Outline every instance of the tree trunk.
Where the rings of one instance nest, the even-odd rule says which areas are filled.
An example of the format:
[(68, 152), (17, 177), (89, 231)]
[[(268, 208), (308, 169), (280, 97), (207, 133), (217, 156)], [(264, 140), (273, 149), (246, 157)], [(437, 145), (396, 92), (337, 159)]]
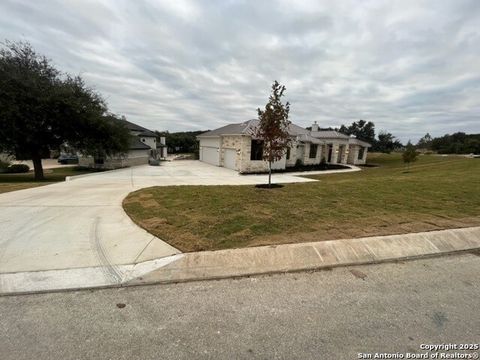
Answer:
[(271, 167), (272, 163), (273, 162), (269, 161), (269, 173), (268, 184), (270, 188), (271, 186), (271, 179), (272, 169)]
[(43, 170), (41, 157), (37, 155), (36, 155), (32, 157), (32, 161), (34, 166), (34, 177), (35, 181), (45, 180), (44, 179), (44, 175)]

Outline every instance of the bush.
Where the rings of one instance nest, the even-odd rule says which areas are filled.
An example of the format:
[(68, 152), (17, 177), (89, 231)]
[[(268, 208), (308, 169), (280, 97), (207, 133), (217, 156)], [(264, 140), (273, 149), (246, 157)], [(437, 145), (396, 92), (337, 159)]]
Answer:
[(0, 160), (0, 172), (6, 172), (8, 168), (10, 165), (10, 163), (9, 162)]
[(24, 173), (29, 172), (30, 169), (28, 165), (22, 164), (13, 164), (8, 167), (7, 170), (8, 173)]
[(326, 158), (324, 157), (323, 156), (319, 165), (321, 170), (326, 169), (328, 168), (328, 163), (327, 165)]

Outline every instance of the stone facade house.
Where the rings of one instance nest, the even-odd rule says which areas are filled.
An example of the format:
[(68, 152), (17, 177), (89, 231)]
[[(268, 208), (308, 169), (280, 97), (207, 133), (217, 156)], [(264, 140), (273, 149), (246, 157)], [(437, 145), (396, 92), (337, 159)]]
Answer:
[[(312, 130), (308, 130), (292, 123), (288, 129), (291, 140), (291, 144), (282, 159), (272, 164), (272, 169), (284, 169), (298, 164), (307, 165), (315, 165), (320, 163), (324, 157), (326, 163), (337, 164), (365, 164), (368, 150), (371, 145), (368, 143), (336, 131), (330, 131), (320, 130), (316, 121), (312, 126)], [(199, 141), (199, 156), (201, 161), (214, 165), (229, 168), (244, 173), (264, 172), (268, 170), (268, 163), (262, 159), (263, 148), (261, 139), (256, 139), (254, 135), (259, 120), (254, 119), (241, 123), (228, 125), (202, 134), (196, 137)]]
[(160, 141), (157, 141), (157, 135), (152, 131), (124, 119), (120, 120), (126, 128), (130, 131), (131, 137), (131, 141), (129, 149), (127, 153), (120, 156), (101, 158), (95, 158), (91, 156), (85, 156), (79, 155), (79, 165), (84, 166), (98, 168), (112, 169), (138, 165), (148, 164), (151, 159), (162, 159), (167, 157), (167, 147), (165, 143), (165, 138), (161, 136)]

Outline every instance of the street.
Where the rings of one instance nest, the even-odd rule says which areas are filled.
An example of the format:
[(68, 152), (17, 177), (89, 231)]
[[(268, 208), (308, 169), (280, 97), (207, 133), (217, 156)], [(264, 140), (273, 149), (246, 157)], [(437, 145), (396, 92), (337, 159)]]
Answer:
[(0, 354), (1, 359), (268, 359), (358, 359), (358, 353), (387, 352), (422, 352), (420, 344), (471, 343), (480, 342), (480, 255), (473, 253), (461, 254), (420, 260), (331, 269), (317, 272), (285, 274), (226, 280), (72, 292), (0, 297)]

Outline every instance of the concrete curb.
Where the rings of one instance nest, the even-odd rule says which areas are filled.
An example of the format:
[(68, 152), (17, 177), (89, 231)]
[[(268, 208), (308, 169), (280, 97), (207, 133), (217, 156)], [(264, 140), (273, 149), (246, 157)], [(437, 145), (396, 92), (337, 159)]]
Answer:
[(359, 265), (435, 256), (472, 250), (480, 248), (480, 227), (387, 236), (317, 242), (216, 251), (192, 253), (187, 253), (180, 259), (165, 266), (135, 279), (128, 281), (123, 285), (135, 285), (217, 279), (265, 274), (304, 271), (343, 266)]
[(387, 236), (293, 244), (179, 254), (136, 264), (116, 266), (116, 277), (104, 267), (99, 267), (0, 274), (0, 295), (12, 295), (86, 289), (172, 283), (242, 277), (254, 275), (305, 271), (344, 266), (360, 265), (419, 258), (437, 256), (480, 249), (480, 227)]

